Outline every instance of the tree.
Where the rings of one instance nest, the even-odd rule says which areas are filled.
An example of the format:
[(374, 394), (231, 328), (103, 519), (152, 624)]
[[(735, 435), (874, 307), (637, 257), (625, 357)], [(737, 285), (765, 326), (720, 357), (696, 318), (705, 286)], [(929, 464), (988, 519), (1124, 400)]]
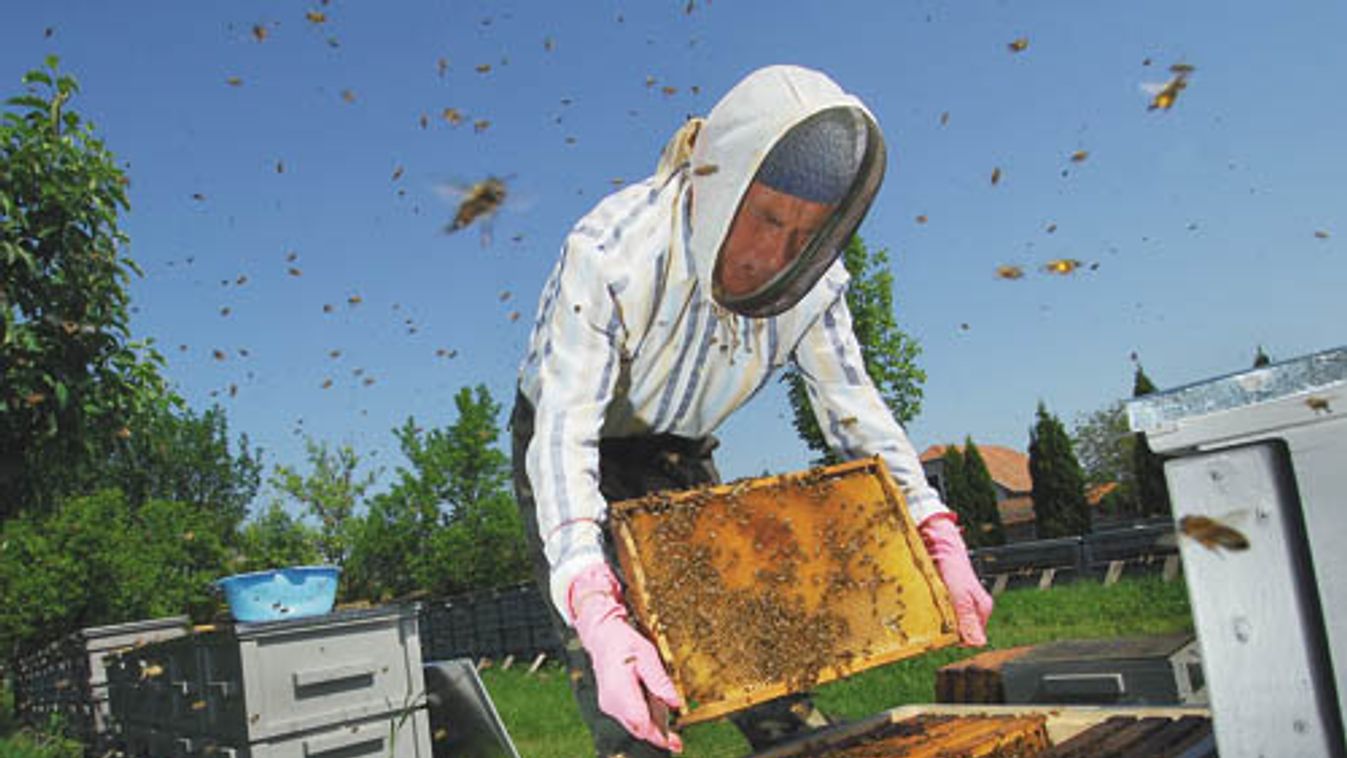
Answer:
[(318, 547), (318, 534), (316, 530), (293, 517), (278, 503), (272, 503), (270, 507), (242, 529), (239, 539), (239, 550), (233, 565), (234, 573), (241, 573), (266, 570), (290, 566), (318, 564), (322, 559)]
[(969, 501), (964, 457), (962, 451), (955, 445), (947, 445), (942, 453), (941, 476), (943, 484), (945, 503), (959, 518), (961, 524), (968, 528), (973, 527), (975, 514), (969, 507)]
[(120, 492), (111, 488), (88, 496), (68, 499), (48, 512), (29, 511), (8, 520), (0, 533), (0, 643), (6, 656), (13, 656), (86, 626), (124, 622), (159, 616), (187, 613), (200, 620), (211, 617), (218, 605), (210, 585), (226, 573), (226, 548), (213, 531), (213, 518), (188, 504), (153, 499), (135, 510)]
[[(299, 503), (316, 519), (318, 532), (317, 543), (319, 553), (324, 563), (343, 566), (349, 553), (353, 527), (352, 516), (363, 502), (365, 493), (376, 478), (375, 471), (359, 477), (356, 472), (360, 465), (360, 457), (350, 445), (342, 445), (333, 450), (324, 443), (306, 439), (307, 460), (312, 470), (306, 476), (285, 465), (277, 465), (271, 480), (272, 486)], [(347, 586), (347, 578), (343, 575), (343, 587)]]
[[(919, 414), (925, 373), (915, 363), (921, 351), (919, 343), (898, 328), (893, 305), (893, 278), (890, 271), (887, 249), (869, 251), (859, 236), (853, 236), (843, 254), (844, 263), (852, 278), (846, 294), (846, 301), (852, 317), (854, 331), (862, 352), (865, 368), (887, 406), (899, 423), (906, 424)], [(793, 413), (793, 425), (808, 449), (819, 454), (814, 463), (838, 463), (837, 454), (829, 448), (812, 410), (804, 380), (796, 370), (789, 370), (781, 378), (788, 383), (788, 397)]]
[(1118, 487), (1107, 496), (1111, 510), (1119, 515), (1136, 514), (1140, 512), (1133, 461), (1136, 436), (1130, 431), (1123, 401), (1120, 401), (1077, 418), (1072, 434), (1072, 444), (1082, 468), (1087, 486), (1117, 483)]
[(162, 409), (146, 415), (137, 426), (138, 433), (103, 452), (100, 460), (89, 467), (90, 475), (81, 491), (92, 491), (100, 486), (118, 486), (134, 507), (156, 498), (188, 503), (210, 514), (217, 520), (217, 532), (226, 543), (233, 544), (261, 483), (262, 464), (260, 450), (250, 447), (247, 435), (240, 435), (236, 446), (231, 445), (224, 411), (216, 405), (199, 415), (186, 407)]
[(522, 522), (508, 486), (510, 472), (509, 459), (496, 446), (499, 436), (498, 419), (500, 408), (484, 385), (460, 389), (454, 399), (458, 418), (444, 429), (424, 430), (411, 418), (395, 432), (410, 467), (397, 469), (397, 480), (388, 492), (373, 498), (368, 515), (362, 521), (351, 556), (352, 573), (360, 592), (373, 599), (395, 597), (420, 589), (442, 595), (526, 580), (530, 575)]
[[(1162, 461), (1151, 449), (1144, 433), (1139, 432), (1135, 436), (1132, 459), (1141, 515), (1146, 516), (1163, 516), (1172, 512)], [(1156, 388), (1138, 363), (1135, 373), (1133, 398), (1156, 392)]]
[(117, 224), (119, 213), (128, 209), (127, 179), (90, 124), (67, 106), (79, 89), (75, 79), (58, 71), (56, 57), (48, 57), (45, 70), (32, 70), (23, 77), (26, 93), (10, 99), (0, 121), (0, 315), (0, 364), (4, 373), (0, 389), (0, 517), (8, 517), (24, 507), (51, 508), (69, 489), (70, 475), (98, 457), (96, 451), (137, 434), (133, 420), (170, 397), (160, 373), (162, 359), (148, 344), (129, 341), (128, 279), (141, 271), (123, 251), (128, 240)]
[(1005, 544), (1005, 532), (997, 504), (997, 495), (994, 482), (979, 449), (970, 436), (965, 439), (963, 476), (968, 508), (973, 518), (967, 531), (973, 534), (969, 546), (986, 546)]
[(1037, 536), (1043, 538), (1081, 535), (1090, 530), (1090, 515), (1084, 491), (1084, 477), (1062, 423), (1040, 402), (1037, 409), (1036, 424), (1031, 430), (1029, 452)]
[(1260, 368), (1269, 365), (1272, 361), (1261, 345), (1258, 345), (1256, 351), (1255, 357), (1252, 366), (1254, 368)]

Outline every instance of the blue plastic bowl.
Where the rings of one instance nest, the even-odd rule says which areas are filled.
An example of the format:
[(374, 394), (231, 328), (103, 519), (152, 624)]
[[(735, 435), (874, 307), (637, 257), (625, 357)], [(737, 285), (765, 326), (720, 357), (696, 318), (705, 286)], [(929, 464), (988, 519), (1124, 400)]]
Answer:
[(298, 618), (329, 613), (334, 605), (340, 568), (335, 566), (300, 566), (273, 570), (240, 574), (220, 579), (216, 583), (223, 591), (233, 617), (239, 622), (251, 622)]

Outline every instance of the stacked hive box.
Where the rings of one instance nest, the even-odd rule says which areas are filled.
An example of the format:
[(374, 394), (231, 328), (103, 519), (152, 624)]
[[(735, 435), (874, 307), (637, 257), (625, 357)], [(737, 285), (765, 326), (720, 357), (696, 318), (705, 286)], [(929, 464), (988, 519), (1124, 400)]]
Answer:
[(222, 626), (175, 640), (140, 647), (109, 659), (112, 714), (127, 756), (181, 758), (212, 756), (227, 758), (377, 754), (399, 758), (430, 758), (430, 748), (416, 607), (400, 606), (341, 612), (291, 620)]
[(186, 615), (121, 624), (84, 628), (18, 661), (15, 671), (16, 708), (20, 719), (30, 723), (44, 725), (54, 716), (62, 720), (66, 732), (102, 754), (110, 747), (108, 689), (108, 680), (103, 658), (108, 654), (183, 635), (189, 622)]

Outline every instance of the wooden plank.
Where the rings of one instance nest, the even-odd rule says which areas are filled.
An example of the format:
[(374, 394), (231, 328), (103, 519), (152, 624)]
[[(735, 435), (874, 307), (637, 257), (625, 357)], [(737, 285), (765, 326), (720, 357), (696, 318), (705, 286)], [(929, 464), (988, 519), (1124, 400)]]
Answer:
[(1041, 590), (1046, 590), (1051, 588), (1055, 577), (1056, 572), (1055, 568), (1042, 569), (1037, 587)]
[(1166, 556), (1164, 563), (1162, 576), (1165, 582), (1172, 582), (1178, 578), (1180, 571), (1180, 557), (1176, 554)]
[(996, 575), (993, 585), (991, 593), (994, 597), (1004, 592), (1008, 584), (1009, 578), (1009, 574), (1004, 573)]
[(1103, 582), (1104, 586), (1110, 586), (1117, 583), (1120, 579), (1122, 575), (1125, 563), (1120, 560), (1115, 560), (1110, 562)]
[(502, 670), (506, 670), (510, 669), (513, 664), (515, 659), (513, 654), (508, 654), (502, 662), (501, 666)]
[(527, 672), (528, 674), (532, 674), (536, 673), (548, 656), (546, 653), (539, 653), (530, 666)]

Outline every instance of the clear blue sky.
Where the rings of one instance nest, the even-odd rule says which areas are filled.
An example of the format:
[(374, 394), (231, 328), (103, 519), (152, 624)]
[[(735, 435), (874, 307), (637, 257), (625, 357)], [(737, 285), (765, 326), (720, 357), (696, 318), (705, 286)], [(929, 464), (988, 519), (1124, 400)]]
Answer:
[[(921, 342), (927, 381), (922, 414), (908, 429), (917, 448), (964, 438), (1024, 449), (1038, 400), (1067, 421), (1129, 394), (1134, 350), (1157, 385), (1172, 386), (1247, 367), (1260, 343), (1276, 360), (1347, 343), (1347, 217), (1345, 211), (1347, 100), (1341, 97), (1347, 5), (1321, 0), (1285, 4), (1130, 2), (698, 2), (688, 15), (683, 2), (259, 2), (50, 2), (7, 3), (0, 20), (0, 93), (19, 94), (19, 76), (53, 52), (84, 89), (72, 106), (92, 119), (133, 180), (125, 226), (146, 276), (133, 284), (135, 334), (156, 339), (172, 382), (195, 408), (221, 403), (233, 427), (264, 447), (269, 464), (302, 462), (302, 434), (353, 446), (378, 467), (401, 463), (390, 430), (411, 415), (427, 427), (448, 422), (457, 388), (484, 382), (507, 407), (540, 288), (569, 226), (620, 180), (647, 176), (664, 141), (688, 114), (704, 113), (737, 79), (762, 64), (792, 62), (823, 69), (866, 102), (878, 117), (892, 149), (888, 178), (861, 235), (891, 253), (900, 325)], [(722, 431), (721, 469), (729, 477), (801, 468), (808, 457), (791, 430), (784, 395), (774, 388), (745, 407)], [(495, 221), (495, 243), (483, 248), (475, 228), (449, 236), (442, 231), (453, 210), (434, 187), (494, 175), (510, 176), (511, 201)], [(1141, 82), (1163, 82), (1176, 61), (1197, 66), (1173, 110), (1149, 112)], [(1067, 278), (1044, 275), (1036, 267), (1061, 256), (1099, 264)], [(1019, 282), (995, 278), (1001, 263), (1025, 267)], [(448, 106), (468, 119), (455, 128), (438, 117)], [(1013, 54), (1006, 44), (1022, 36), (1029, 48)], [(305, 20), (311, 9), (327, 13), (322, 25)]]

